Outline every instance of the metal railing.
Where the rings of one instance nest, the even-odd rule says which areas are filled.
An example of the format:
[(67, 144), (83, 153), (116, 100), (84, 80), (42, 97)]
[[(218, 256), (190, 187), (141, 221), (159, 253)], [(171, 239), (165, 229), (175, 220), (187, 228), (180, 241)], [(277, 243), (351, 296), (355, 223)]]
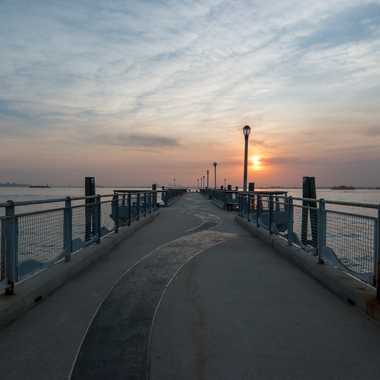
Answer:
[(380, 205), (350, 202), (328, 201), (321, 199), (309, 199), (278, 195), (257, 193), (244, 193), (239, 193), (239, 215), (260, 228), (287, 240), (289, 245), (294, 245), (298, 246), (308, 253), (317, 257), (319, 263), (327, 263), (334, 266), (339, 267), (358, 279), (377, 288), (377, 296), (380, 300), (380, 270), (379, 263), (380, 259), (379, 236)]
[(217, 189), (201, 189), (201, 193), (207, 195), (209, 199), (213, 200), (214, 203), (220, 207), (228, 211), (237, 210), (239, 206), (239, 202), (238, 198), (239, 190)]
[(185, 188), (163, 188), (161, 192), (162, 194), (162, 200), (165, 206), (169, 206), (175, 199), (187, 192), (187, 189)]
[(11, 201), (0, 204), (0, 208), (5, 209), (0, 218), (0, 287), (5, 288), (7, 293), (13, 293), (15, 284), (61, 261), (70, 261), (71, 256), (87, 246), (95, 243), (99, 244), (104, 236), (112, 232), (117, 233), (120, 227), (128, 226), (155, 211), (159, 205), (158, 194), (162, 197), (161, 191), (144, 191), (116, 190), (114, 194), (85, 197), (72, 197), (44, 200), (15, 202)]

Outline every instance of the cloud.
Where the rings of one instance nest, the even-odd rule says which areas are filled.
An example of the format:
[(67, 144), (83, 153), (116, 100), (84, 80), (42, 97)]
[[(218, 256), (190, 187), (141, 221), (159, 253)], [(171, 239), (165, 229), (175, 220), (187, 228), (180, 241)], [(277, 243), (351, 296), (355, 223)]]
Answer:
[[(224, 157), (236, 157), (235, 147), (236, 127), (248, 123), (254, 126), (254, 143), (260, 152), (286, 157), (287, 153), (301, 158), (310, 154), (321, 158), (326, 147), (337, 152), (342, 145), (365, 145), (369, 137), (377, 135), (376, 128), (355, 136), (347, 130), (347, 125), (375, 126), (379, 119), (380, 59), (380, 5), (376, 2), (357, 0), (317, 1), (305, 0), (262, 1), (254, 0), (155, 1), (141, 0), (102, 2), (80, 0), (63, 5), (58, 2), (21, 1), (2, 2), (0, 17), (0, 137), (12, 136), (15, 151), (19, 139), (33, 137), (66, 142), (55, 146), (58, 151), (71, 144), (84, 153), (93, 143), (108, 145), (109, 154), (119, 154), (117, 147), (175, 152), (179, 144), (197, 156), (200, 144), (217, 144), (219, 151), (229, 152)], [(211, 162), (216, 159), (209, 148), (200, 159)], [(288, 159), (288, 166), (297, 165), (297, 161)], [(174, 165), (174, 154), (166, 165)], [(303, 134), (304, 130), (310, 131), (314, 138)]]
[[(375, 137), (380, 137), (380, 125), (378, 126), (373, 126), (369, 127), (364, 131), (368, 136)], [(362, 133), (363, 133), (363, 131), (359, 131)]]
[(355, 5), (342, 10), (322, 21), (320, 26), (311, 34), (301, 39), (301, 46), (305, 48), (310, 48), (315, 45), (334, 46), (348, 43), (352, 44), (375, 37), (379, 32), (380, 18), (380, 5), (373, 2)]
[(159, 135), (137, 134), (104, 134), (95, 136), (94, 141), (99, 144), (106, 145), (137, 148), (171, 148), (179, 146), (179, 143), (177, 139), (171, 137), (167, 137)]

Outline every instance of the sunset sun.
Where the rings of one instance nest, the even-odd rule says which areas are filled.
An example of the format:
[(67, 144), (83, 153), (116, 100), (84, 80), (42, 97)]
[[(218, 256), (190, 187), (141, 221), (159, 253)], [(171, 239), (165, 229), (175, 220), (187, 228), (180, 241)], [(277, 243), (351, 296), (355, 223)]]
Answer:
[(253, 169), (256, 170), (261, 170), (262, 168), (262, 162), (261, 157), (257, 155), (253, 155), (251, 158), (251, 164)]

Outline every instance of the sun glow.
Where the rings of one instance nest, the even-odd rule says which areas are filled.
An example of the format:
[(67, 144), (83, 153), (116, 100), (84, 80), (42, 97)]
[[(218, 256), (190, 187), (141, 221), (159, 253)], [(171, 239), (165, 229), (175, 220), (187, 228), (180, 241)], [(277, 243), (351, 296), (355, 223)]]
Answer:
[(255, 155), (251, 157), (251, 161), (252, 167), (254, 170), (261, 170), (262, 168), (262, 161), (260, 156), (256, 155)]

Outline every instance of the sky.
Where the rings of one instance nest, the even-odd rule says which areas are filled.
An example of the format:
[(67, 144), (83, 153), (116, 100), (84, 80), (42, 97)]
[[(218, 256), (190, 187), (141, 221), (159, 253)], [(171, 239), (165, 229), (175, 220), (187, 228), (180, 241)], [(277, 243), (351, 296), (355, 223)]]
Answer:
[(14, 181), (21, 183), (64, 185), (80, 185), (85, 175), (95, 175), (98, 184), (113, 186), (128, 185), (171, 184), (175, 176), (177, 184), (191, 185), (211, 167), (213, 161), (218, 162), (218, 185), (225, 179), (233, 185), (241, 185), (243, 174), (243, 144), (242, 127), (247, 124), (252, 128), (249, 149), (250, 161), (249, 180), (260, 186), (301, 186), (303, 176), (315, 176), (318, 186), (340, 185), (380, 186), (380, 1), (332, 0), (327, 1), (291, 0), (200, 0), (150, 0), (104, 1), (86, 0), (46, 1), (0, 0), (0, 182)]

